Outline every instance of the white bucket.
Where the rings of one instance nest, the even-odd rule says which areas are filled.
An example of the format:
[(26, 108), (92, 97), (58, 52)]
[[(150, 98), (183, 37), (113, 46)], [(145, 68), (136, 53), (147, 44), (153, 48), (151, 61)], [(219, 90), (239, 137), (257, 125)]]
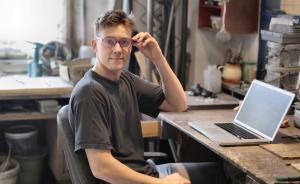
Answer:
[(36, 153), (37, 149), (37, 137), (38, 131), (34, 126), (28, 125), (15, 125), (17, 126), (12, 126), (6, 129), (4, 135), (5, 133), (6, 142), (12, 146), (12, 155), (31, 155)]
[[(6, 168), (3, 172), (0, 172), (0, 183), (3, 184), (15, 184), (17, 183), (17, 179), (20, 168), (19, 162), (12, 158), (10, 158), (9, 162)], [(5, 156), (0, 156), (0, 165), (4, 162), (5, 162), (7, 157)]]

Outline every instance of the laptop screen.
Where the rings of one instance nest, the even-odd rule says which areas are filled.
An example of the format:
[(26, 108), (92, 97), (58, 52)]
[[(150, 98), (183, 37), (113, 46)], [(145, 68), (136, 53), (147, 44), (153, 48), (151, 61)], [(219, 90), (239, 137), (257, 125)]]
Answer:
[(253, 131), (257, 132), (261, 132), (257, 134), (264, 134), (269, 138), (273, 140), (278, 129), (280, 124), (288, 110), (291, 103), (294, 97), (294, 94), (270, 85), (259, 81), (255, 80), (250, 87), (241, 107), (238, 113), (235, 118), (235, 121), (241, 123)]

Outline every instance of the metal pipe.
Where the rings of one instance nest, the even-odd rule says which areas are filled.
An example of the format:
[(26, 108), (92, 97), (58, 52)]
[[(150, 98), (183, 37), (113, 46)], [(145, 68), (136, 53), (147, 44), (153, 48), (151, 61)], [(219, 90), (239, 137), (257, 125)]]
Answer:
[(164, 50), (164, 55), (166, 58), (168, 54), (169, 40), (170, 42), (171, 28), (173, 20), (174, 8), (174, 3), (175, 5), (174, 1), (172, 1), (172, 5), (171, 7), (169, 19), (168, 24), (168, 26), (166, 40)]
[(125, 13), (130, 14), (131, 12), (131, 0), (123, 0), (122, 8)]
[[(153, 1), (151, 0), (147, 0), (147, 32), (151, 34), (152, 34), (153, 30), (152, 27), (153, 27), (152, 23), (153, 23), (152, 19), (153, 13)], [(152, 81), (152, 69), (153, 67), (151, 62), (147, 59), (146, 58), (147, 65), (147, 69), (146, 76), (147, 80)]]
[(185, 89), (186, 77), (186, 59), (187, 55), (186, 51), (187, 43), (187, 18), (188, 4), (188, 0), (183, 0), (182, 3), (182, 11), (181, 30), (181, 41), (180, 58), (178, 71), (178, 76), (181, 83), (184, 89)]

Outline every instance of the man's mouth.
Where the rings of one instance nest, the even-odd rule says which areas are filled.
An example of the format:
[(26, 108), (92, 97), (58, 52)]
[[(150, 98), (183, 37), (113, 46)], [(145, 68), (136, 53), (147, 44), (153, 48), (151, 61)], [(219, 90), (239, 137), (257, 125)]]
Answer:
[(124, 58), (109, 58), (112, 60), (124, 60)]

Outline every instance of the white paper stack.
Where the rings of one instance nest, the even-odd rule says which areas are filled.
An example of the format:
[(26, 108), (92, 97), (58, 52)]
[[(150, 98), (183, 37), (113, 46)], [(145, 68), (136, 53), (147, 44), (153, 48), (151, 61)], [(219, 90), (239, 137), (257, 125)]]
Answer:
[(58, 112), (58, 111), (61, 107), (56, 100), (41, 100), (37, 102), (39, 103), (38, 104), (40, 112), (45, 113)]

